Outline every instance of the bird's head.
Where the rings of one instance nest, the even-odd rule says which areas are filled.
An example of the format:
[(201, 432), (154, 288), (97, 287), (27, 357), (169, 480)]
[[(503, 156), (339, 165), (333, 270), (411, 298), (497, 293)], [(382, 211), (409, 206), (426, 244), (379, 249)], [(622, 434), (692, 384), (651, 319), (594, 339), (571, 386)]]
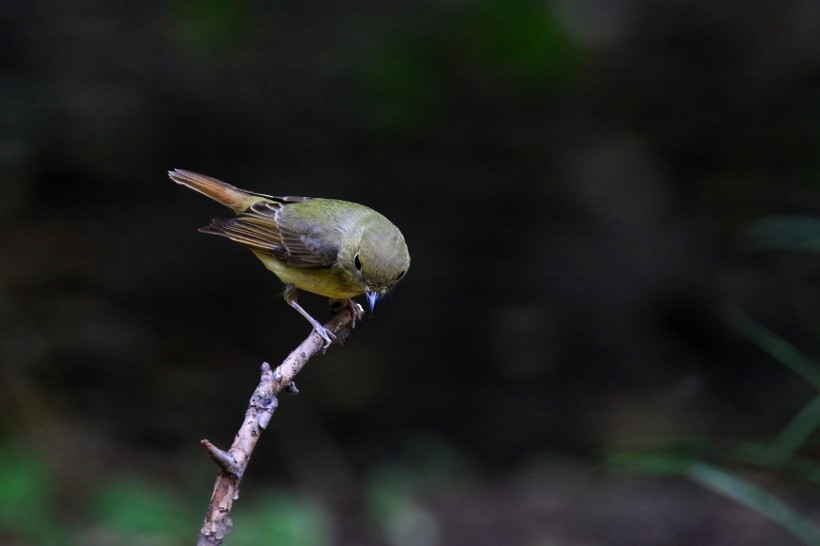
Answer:
[(389, 221), (383, 218), (383, 222), (375, 222), (364, 229), (357, 250), (352, 257), (355, 273), (364, 289), (367, 300), (372, 311), (378, 299), (391, 290), (405, 276), (410, 264), (409, 252), (402, 233)]

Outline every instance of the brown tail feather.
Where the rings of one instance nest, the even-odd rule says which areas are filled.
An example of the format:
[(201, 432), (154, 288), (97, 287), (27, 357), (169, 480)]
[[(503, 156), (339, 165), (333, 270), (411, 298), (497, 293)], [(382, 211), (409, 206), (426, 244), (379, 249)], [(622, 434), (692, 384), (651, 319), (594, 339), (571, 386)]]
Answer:
[(180, 169), (176, 169), (168, 172), (169, 176), (174, 182), (188, 187), (232, 209), (238, 213), (247, 209), (253, 202), (259, 200), (252, 193), (246, 192), (219, 180), (200, 174)]

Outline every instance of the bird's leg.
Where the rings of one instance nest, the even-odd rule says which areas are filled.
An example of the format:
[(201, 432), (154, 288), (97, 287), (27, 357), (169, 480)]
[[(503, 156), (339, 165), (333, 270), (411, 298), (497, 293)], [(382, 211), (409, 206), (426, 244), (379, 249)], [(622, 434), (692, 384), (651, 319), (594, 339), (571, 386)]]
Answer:
[(346, 308), (350, 310), (352, 318), (351, 328), (355, 327), (357, 320), (361, 319), (364, 313), (362, 306), (357, 303), (351, 298), (338, 299), (336, 298), (329, 298), (329, 304), (331, 312), (334, 315)]
[(326, 350), (332, 343), (336, 336), (333, 332), (323, 326), (301, 307), (297, 302), (297, 292), (295, 288), (292, 284), (288, 284), (285, 289), (284, 294), (284, 298), (287, 303), (301, 314), (305, 318), (306, 318), (313, 328), (322, 338), (325, 342), (324, 349)]

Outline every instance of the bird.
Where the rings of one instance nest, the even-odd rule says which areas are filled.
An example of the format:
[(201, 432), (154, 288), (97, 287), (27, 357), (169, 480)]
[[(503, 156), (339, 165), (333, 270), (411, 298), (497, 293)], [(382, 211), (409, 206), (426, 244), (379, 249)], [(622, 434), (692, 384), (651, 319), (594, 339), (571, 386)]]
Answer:
[(337, 300), (344, 300), (353, 312), (354, 322), (360, 308), (351, 298), (364, 294), (372, 312), (378, 300), (392, 289), (406, 274), (410, 265), (409, 252), (402, 232), (384, 216), (367, 206), (342, 200), (291, 196), (273, 196), (243, 190), (215, 178), (183, 169), (167, 171), (171, 180), (198, 192), (233, 210), (237, 217), (213, 219), (209, 225), (199, 228), (200, 232), (225, 237), (250, 249), (256, 257), (286, 285), (283, 295), (286, 302), (304, 317), (325, 342), (325, 349), (334, 341), (335, 334), (323, 326), (297, 303), (297, 290), (302, 290)]

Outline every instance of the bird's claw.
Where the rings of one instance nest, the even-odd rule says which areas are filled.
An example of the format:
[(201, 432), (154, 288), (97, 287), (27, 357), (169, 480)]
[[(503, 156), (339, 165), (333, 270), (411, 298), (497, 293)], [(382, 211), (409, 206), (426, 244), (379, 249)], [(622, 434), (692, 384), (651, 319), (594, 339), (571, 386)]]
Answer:
[(351, 298), (339, 299), (331, 298), (329, 301), (332, 315), (335, 315), (345, 309), (349, 309), (352, 317), (351, 328), (355, 328), (357, 321), (361, 319), (364, 315), (364, 310), (362, 306)]
[(327, 328), (317, 324), (314, 328), (315, 332), (324, 340), (323, 352), (327, 350), (330, 346), (337, 338), (336, 334), (332, 332)]
[(352, 327), (355, 327), (356, 321), (362, 319), (364, 315), (364, 308), (358, 303), (349, 299), (351, 312), (353, 316)]

